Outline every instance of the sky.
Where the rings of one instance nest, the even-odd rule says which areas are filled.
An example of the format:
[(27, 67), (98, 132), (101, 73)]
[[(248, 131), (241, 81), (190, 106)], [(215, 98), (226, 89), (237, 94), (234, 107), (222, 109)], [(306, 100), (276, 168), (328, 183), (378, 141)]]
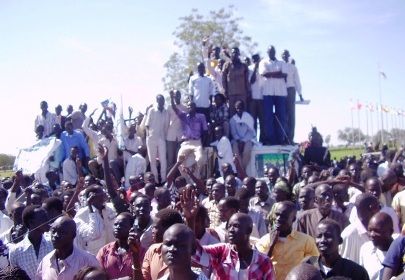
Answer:
[[(157, 94), (169, 95), (164, 92), (161, 80), (165, 73), (163, 65), (176, 49), (172, 33), (180, 23), (179, 17), (188, 16), (195, 7), (203, 14), (234, 4), (237, 16), (243, 17), (239, 27), (258, 44), (256, 51), (265, 57), (268, 44), (274, 45), (279, 59), (283, 49), (288, 49), (295, 60), (300, 75), (304, 98), (311, 100), (310, 105), (296, 105), (296, 141), (306, 140), (313, 124), (324, 137), (331, 134), (331, 144), (341, 144), (337, 138), (337, 131), (346, 127), (359, 127), (366, 134), (377, 133), (377, 112), (366, 114), (365, 103), (370, 102), (375, 105), (380, 102), (390, 108), (405, 109), (402, 81), (405, 70), (405, 57), (402, 52), (405, 45), (405, 1), (338, 0), (334, 1), (311, 0), (307, 1), (294, 0), (220, 1), (207, 0), (202, 2), (181, 0), (173, 1), (121, 1), (65, 0), (20, 1), (0, 0), (0, 82), (1, 104), (0, 117), (4, 134), (0, 146), (0, 153), (14, 154), (34, 141), (34, 119), (40, 112), (39, 104), (43, 100), (47, 100), (51, 113), (58, 104), (62, 105), (65, 114), (67, 105), (72, 104), (76, 110), (81, 102), (87, 102), (90, 112), (96, 108), (101, 108), (100, 102), (108, 98), (119, 104), (121, 95), (125, 106), (132, 106), (135, 112), (144, 110), (146, 106), (153, 103)], [(404, 128), (404, 117), (384, 114), (384, 128)], [(364, 104), (361, 110), (350, 110), (350, 100)], [(380, 68), (387, 75), (385, 80), (379, 73)]]

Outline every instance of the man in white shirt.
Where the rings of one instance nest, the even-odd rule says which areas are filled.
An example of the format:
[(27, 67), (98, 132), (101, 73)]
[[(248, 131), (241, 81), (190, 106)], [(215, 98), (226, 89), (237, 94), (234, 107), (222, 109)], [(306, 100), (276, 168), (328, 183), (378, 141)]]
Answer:
[(357, 219), (355, 220), (347, 227), (342, 231), (341, 235), (343, 242), (340, 247), (340, 253), (343, 258), (349, 259), (359, 264), (360, 260), (359, 253), (361, 246), (365, 243), (370, 240), (367, 230), (368, 224), (372, 216), (380, 211), (380, 205), (376, 197), (369, 193), (363, 193), (356, 197), (355, 205), (357, 210)]
[[(167, 110), (168, 112), (169, 121), (166, 139), (167, 141), (167, 159), (168, 171), (172, 168), (176, 162), (178, 153), (182, 139), (181, 138), (183, 133), (182, 129), (182, 125), (181, 121), (171, 106), (169, 106)], [(175, 94), (174, 99), (177, 109), (180, 111), (187, 112), (187, 107), (181, 103), (181, 92), (176, 90)]]
[[(124, 138), (124, 148), (122, 157), (118, 157), (114, 160), (110, 161), (110, 165), (112, 173), (116, 176), (120, 176), (117, 180), (121, 180), (121, 177), (127, 173), (127, 168), (128, 164), (132, 157), (138, 153), (138, 148), (142, 146), (142, 141), (141, 137), (135, 135), (136, 131), (136, 124), (132, 124), (127, 128), (128, 136)], [(126, 186), (128, 186), (129, 181), (129, 177), (125, 177)], [(126, 164), (125, 171), (124, 169), (124, 160)], [(139, 175), (138, 173), (133, 175)]]
[(244, 110), (246, 104), (239, 100), (235, 102), (236, 114), (231, 118), (230, 122), (231, 132), (233, 140), (233, 151), (239, 159), (242, 165), (245, 170), (250, 161), (250, 156), (253, 145), (252, 140), (256, 137), (256, 132), (254, 129), (254, 122), (252, 116)]
[(231, 166), (234, 173), (236, 173), (236, 168), (233, 161), (233, 153), (231, 144), (228, 138), (224, 135), (224, 131), (222, 127), (221, 126), (217, 126), (214, 130), (215, 137), (218, 140), (211, 144), (212, 146), (216, 146), (217, 150), (218, 166), (219, 171), (221, 172), (221, 176), (223, 176), (223, 172), (220, 169), (223, 163), (229, 163)]
[[(105, 124), (101, 131), (103, 136), (99, 141), (97, 145), (104, 146), (108, 148), (108, 157), (110, 162), (114, 161), (118, 159), (118, 143), (113, 134), (113, 127), (109, 124)], [(100, 166), (104, 165), (102, 157), (98, 154), (96, 159), (89, 162), (89, 168), (94, 176), (98, 178), (101, 178)], [(122, 175), (115, 172), (115, 169), (112, 169), (113, 174), (117, 181), (120, 181)], [(122, 173), (123, 175), (123, 170)]]
[(167, 169), (166, 146), (166, 137), (169, 119), (168, 111), (164, 108), (165, 100), (163, 96), (159, 94), (156, 98), (157, 106), (150, 109), (146, 117), (145, 123), (146, 131), (146, 144), (148, 152), (151, 170), (151, 171), (156, 179), (158, 178), (157, 163), (157, 159), (159, 157), (161, 178), (161, 182), (166, 182)]
[(91, 156), (96, 156), (98, 152), (97, 150), (98, 148), (98, 144), (97, 144), (99, 141), (103, 136), (100, 131), (97, 131), (90, 128), (90, 123), (92, 123), (92, 117), (94, 114), (96, 110), (96, 108), (84, 121), (82, 125), (82, 130), (85, 132), (89, 139), (88, 142), (90, 147), (91, 145), (92, 149), (90, 153), (91, 153)]
[(205, 76), (205, 66), (203, 62), (197, 63), (198, 74), (191, 76), (189, 82), (189, 94), (192, 102), (196, 104), (197, 113), (201, 113), (205, 115), (207, 122), (209, 122), (210, 118), (210, 108), (212, 101), (212, 97), (215, 95), (213, 82), (209, 77)]
[(74, 219), (77, 226), (77, 235), (75, 241), (78, 247), (95, 255), (98, 253), (99, 249), (108, 243), (115, 241), (115, 238), (113, 234), (113, 222), (116, 216), (116, 212), (112, 204), (113, 203), (106, 203), (107, 197), (102, 188), (96, 185), (93, 185), (86, 188), (85, 195), (87, 199), (87, 207), (79, 209)]
[[(286, 81), (287, 73), (286, 64), (282, 61), (278, 61), (275, 56), (276, 52), (274, 46), (270, 45), (268, 48), (268, 52), (269, 58), (262, 60), (259, 65), (259, 74), (264, 77), (263, 86), (263, 100), (265, 111), (265, 124), (266, 136), (268, 140), (267, 144), (274, 145), (286, 144), (287, 141), (285, 133), (287, 130), (287, 121), (286, 102), (287, 92)], [(272, 111), (274, 106), (274, 112)]]
[(286, 107), (287, 113), (287, 135), (290, 142), (293, 143), (294, 138), (295, 124), (295, 108), (296, 92), (298, 92), (301, 100), (303, 100), (302, 96), (302, 92), (301, 85), (297, 69), (295, 65), (291, 63), (289, 59), (290, 55), (288, 50), (284, 50), (282, 54), (282, 58), (286, 65), (287, 73), (286, 83), (287, 89), (287, 109)]
[(44, 137), (49, 137), (49, 136), (53, 131), (53, 125), (58, 123), (58, 120), (56, 114), (48, 112), (48, 105), (46, 101), (41, 101), (40, 106), (42, 113), (36, 117), (34, 129), (36, 129), (38, 125), (42, 125), (44, 127), (44, 131), (43, 133)]
[(146, 160), (145, 158), (147, 154), (146, 148), (142, 146), (138, 148), (138, 153), (135, 154), (131, 157), (129, 159), (126, 166), (125, 171), (125, 187), (128, 188), (130, 187), (130, 178), (133, 176), (138, 176), (142, 174), (145, 174), (147, 167)]
[(259, 69), (260, 58), (259, 54), (252, 55), (253, 64), (249, 66), (249, 80), (251, 84), (252, 95), (252, 99), (248, 103), (248, 111), (252, 116), (254, 120), (254, 127), (257, 132), (257, 121), (259, 121), (260, 133), (259, 141), (263, 143), (265, 140), (265, 119), (264, 115), (263, 94), (262, 87), (263, 81), (263, 77), (259, 74), (258, 67)]
[(66, 159), (65, 160), (62, 165), (63, 171), (63, 180), (68, 182), (73, 185), (76, 185), (77, 179), (78, 181), (79, 175), (77, 169), (76, 162), (78, 154), (78, 148), (77, 146), (73, 146), (70, 151), (70, 156)]
[(371, 280), (375, 280), (382, 279), (383, 266), (382, 263), (389, 248), (393, 240), (392, 233), (393, 235), (393, 222), (391, 218), (387, 213), (379, 212), (373, 216), (370, 220), (368, 225), (368, 229), (370, 240), (362, 245), (360, 249), (360, 260), (359, 264), (364, 267), (367, 271)]

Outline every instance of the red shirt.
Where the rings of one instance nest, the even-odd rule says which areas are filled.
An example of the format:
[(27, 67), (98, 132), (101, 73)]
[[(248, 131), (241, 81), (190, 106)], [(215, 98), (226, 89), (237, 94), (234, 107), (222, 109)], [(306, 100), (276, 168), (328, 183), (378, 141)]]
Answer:
[[(130, 250), (123, 256), (122, 261), (118, 254), (117, 249), (118, 249), (118, 245), (117, 241), (108, 244), (102, 247), (98, 252), (96, 257), (100, 264), (103, 269), (104, 269), (111, 279), (114, 279), (123, 277), (128, 276), (132, 277), (133, 270), (132, 269), (132, 254)], [(142, 260), (145, 252), (141, 252), (141, 260)]]

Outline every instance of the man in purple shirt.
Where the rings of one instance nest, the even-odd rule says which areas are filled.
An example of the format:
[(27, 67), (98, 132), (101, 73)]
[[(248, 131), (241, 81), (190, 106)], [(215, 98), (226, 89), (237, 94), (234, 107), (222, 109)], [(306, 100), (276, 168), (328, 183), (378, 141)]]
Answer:
[(181, 156), (185, 156), (187, 162), (187, 158), (191, 153), (194, 155), (197, 166), (195, 170), (194, 174), (199, 178), (201, 167), (204, 162), (202, 141), (205, 137), (205, 135), (208, 129), (206, 119), (204, 115), (196, 112), (196, 104), (193, 102), (189, 102), (187, 105), (188, 113), (180, 111), (177, 109), (174, 99), (174, 92), (170, 90), (171, 104), (174, 111), (178, 116), (182, 123), (182, 127), (183, 133), (182, 138), (183, 142), (180, 147), (178, 154), (178, 158)]

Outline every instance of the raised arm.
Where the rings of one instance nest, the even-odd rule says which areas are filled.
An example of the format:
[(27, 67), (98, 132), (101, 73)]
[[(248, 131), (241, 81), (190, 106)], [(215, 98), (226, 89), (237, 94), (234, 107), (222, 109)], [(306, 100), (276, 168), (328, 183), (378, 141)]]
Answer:
[(178, 160), (175, 164), (171, 169), (167, 175), (167, 185), (169, 186), (174, 182), (176, 175), (177, 172), (180, 165), (184, 162), (185, 158), (183, 155), (180, 155)]
[(84, 190), (85, 182), (83, 177), (79, 177), (73, 195), (71, 199), (64, 210), (67, 213), (73, 218), (75, 213), (74, 209), (76, 201), (77, 203), (78, 201), (78, 197), (80, 193), (80, 192)]
[(175, 103), (174, 96), (175, 95), (173, 90), (172, 90), (169, 92), (171, 101), (171, 106), (174, 111), (178, 116), (179, 112), (179, 111)]
[(201, 193), (206, 193), (206, 187), (203, 181), (195, 176), (190, 170), (188, 167), (183, 167), (183, 172), (185, 172), (192, 180), (193, 181), (200, 192)]
[(103, 162), (104, 175), (104, 179), (106, 184), (108, 193), (111, 198), (112, 199), (116, 197), (118, 195), (116, 190), (115, 190), (113, 186), (113, 182), (111, 172), (109, 165), (108, 154), (108, 148), (99, 144), (98, 149), (99, 156), (102, 158)]

